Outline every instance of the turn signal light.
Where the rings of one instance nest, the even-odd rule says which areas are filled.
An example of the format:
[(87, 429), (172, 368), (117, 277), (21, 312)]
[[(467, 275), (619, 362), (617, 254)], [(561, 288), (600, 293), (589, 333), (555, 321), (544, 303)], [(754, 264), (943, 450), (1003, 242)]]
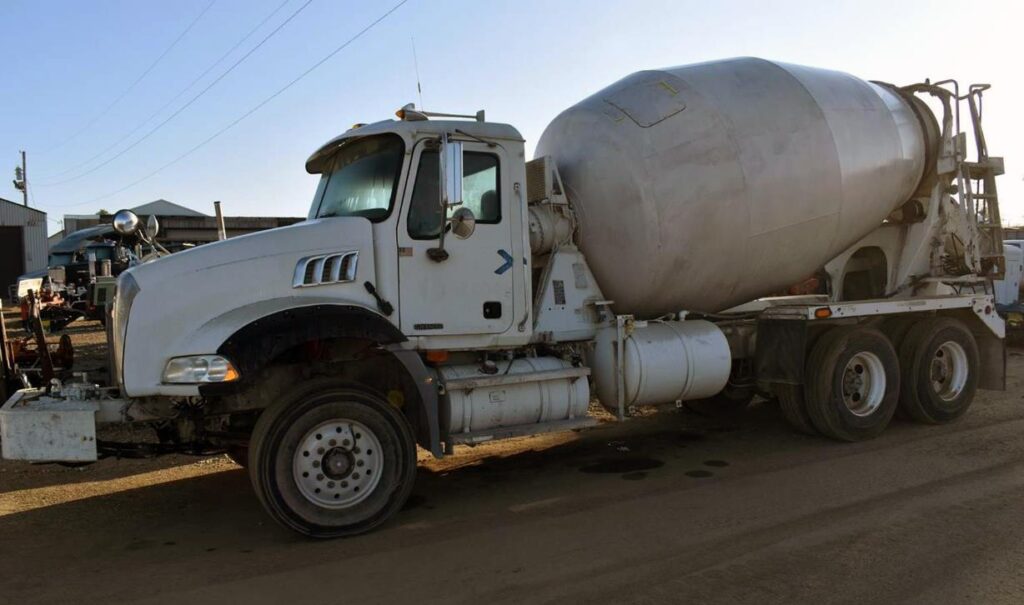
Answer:
[(434, 363), (439, 363), (446, 362), (449, 357), (449, 352), (446, 350), (431, 350), (426, 352), (426, 357), (427, 361)]
[(814, 314), (815, 318), (820, 319), (824, 319), (828, 318), (832, 316), (832, 312), (830, 308), (826, 307), (815, 309)]

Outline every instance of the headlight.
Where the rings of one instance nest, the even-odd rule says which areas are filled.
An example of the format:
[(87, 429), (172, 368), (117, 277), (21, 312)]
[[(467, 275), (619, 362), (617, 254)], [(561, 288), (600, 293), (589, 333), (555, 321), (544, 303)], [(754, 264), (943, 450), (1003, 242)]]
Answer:
[(163, 382), (178, 384), (219, 383), (235, 381), (239, 378), (239, 373), (229, 360), (218, 355), (197, 355), (173, 358), (168, 361), (163, 372)]

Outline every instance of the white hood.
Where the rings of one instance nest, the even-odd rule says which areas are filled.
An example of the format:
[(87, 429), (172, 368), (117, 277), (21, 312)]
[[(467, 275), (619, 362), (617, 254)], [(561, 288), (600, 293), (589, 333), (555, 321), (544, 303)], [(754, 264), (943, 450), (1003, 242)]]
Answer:
[[(205, 245), (129, 269), (141, 289), (129, 312), (122, 376), (126, 394), (133, 397), (149, 395), (190, 395), (198, 393), (194, 386), (161, 385), (161, 375), (167, 359), (182, 355), (214, 353), (221, 343), (237, 330), (252, 321), (284, 309), (319, 304), (356, 304), (375, 309), (375, 303), (364, 287), (364, 282), (376, 283), (371, 222), (363, 218), (348, 217), (313, 220)], [(358, 252), (355, 280), (349, 282), (297, 288), (292, 285), (296, 266), (303, 258), (334, 252)]]

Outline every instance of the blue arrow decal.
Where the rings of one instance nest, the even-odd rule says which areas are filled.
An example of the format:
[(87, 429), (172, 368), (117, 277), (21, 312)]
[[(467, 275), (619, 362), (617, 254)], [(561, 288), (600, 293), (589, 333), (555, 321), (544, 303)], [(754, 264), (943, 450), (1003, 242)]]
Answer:
[(497, 253), (504, 261), (502, 265), (495, 270), (495, 274), (501, 275), (510, 269), (513, 265), (513, 257), (509, 253), (502, 249), (498, 249)]

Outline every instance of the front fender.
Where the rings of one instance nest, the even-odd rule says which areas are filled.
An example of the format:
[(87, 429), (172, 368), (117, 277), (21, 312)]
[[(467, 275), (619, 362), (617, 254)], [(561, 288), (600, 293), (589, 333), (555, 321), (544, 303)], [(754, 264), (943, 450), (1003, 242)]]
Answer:
[(205, 385), (200, 388), (201, 395), (210, 396), (233, 394), (252, 385), (252, 380), (261, 374), (262, 369), (286, 352), (304, 343), (328, 339), (356, 339), (370, 341), (382, 346), (401, 365), (418, 394), (421, 425), (427, 431), (418, 435), (421, 444), (429, 448), (436, 457), (441, 457), (438, 391), (435, 380), (416, 351), (403, 348), (401, 344), (407, 340), (400, 330), (381, 315), (362, 306), (337, 304), (321, 304), (281, 310), (254, 320), (237, 330), (218, 347), (216, 352), (232, 360), (242, 377), (238, 383)]
[[(268, 299), (236, 307), (193, 328), (180, 331), (165, 345), (156, 350), (151, 347), (144, 347), (136, 357), (127, 356), (125, 360), (125, 393), (131, 397), (154, 396), (196, 396), (200, 394), (197, 385), (171, 385), (162, 383), (162, 372), (167, 360), (172, 357), (214, 353), (237, 332), (255, 321), (286, 311), (319, 307), (346, 306), (364, 308), (369, 313), (376, 314), (367, 307), (373, 301), (367, 293), (366, 300), (341, 300), (336, 296), (291, 296)], [(142, 341), (148, 337), (141, 329), (137, 337)], [(137, 321), (134, 310), (130, 321)], [(161, 335), (166, 335), (168, 330), (161, 330)]]
[(234, 332), (219, 345), (216, 352), (232, 360), (241, 375), (243, 383), (249, 378), (258, 374), (260, 369), (286, 351), (306, 342), (331, 339), (348, 338), (372, 341), (381, 345), (390, 345), (407, 340), (401, 331), (381, 315), (362, 306), (339, 304), (320, 304), (286, 309), (253, 320)]

